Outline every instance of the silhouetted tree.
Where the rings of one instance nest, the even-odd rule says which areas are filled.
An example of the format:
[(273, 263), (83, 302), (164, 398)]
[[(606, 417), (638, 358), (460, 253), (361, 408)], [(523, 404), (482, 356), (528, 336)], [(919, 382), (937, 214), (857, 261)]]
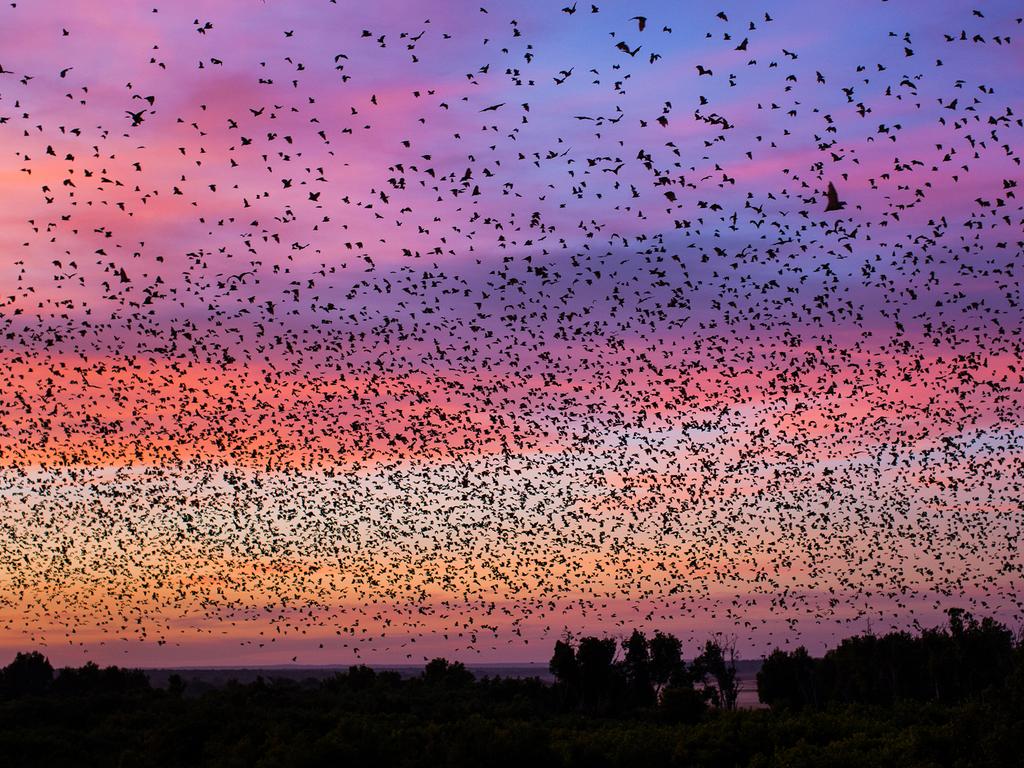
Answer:
[(27, 653), (18, 653), (13, 661), (0, 671), (0, 695), (6, 698), (44, 694), (50, 687), (53, 680), (53, 668), (47, 658), (40, 653), (35, 651)]
[(1003, 686), (1013, 670), (1014, 656), (1014, 644), (1013, 633), (1004, 625), (988, 617), (979, 622), (968, 612), (950, 610), (950, 635), (953, 642), (961, 681), (959, 693), (962, 698), (979, 695)]
[(578, 702), (580, 691), (580, 673), (575, 650), (571, 636), (567, 635), (565, 639), (556, 641), (552, 657), (549, 663), (549, 670), (556, 680), (556, 684), (563, 707), (575, 706)]
[(736, 678), (735, 653), (735, 642), (717, 636), (706, 642), (703, 652), (694, 661), (692, 667), (695, 678), (703, 682), (713, 704), (719, 708), (729, 710), (735, 709), (738, 696), (738, 684)]
[(657, 631), (649, 643), (651, 677), (654, 687), (655, 695), (662, 716), (672, 721), (692, 723), (698, 721), (706, 710), (706, 701), (702, 691), (697, 691), (694, 686), (694, 677), (682, 657), (682, 643), (676, 636)]
[(574, 687), (579, 683), (579, 669), (576, 657), (576, 651), (569, 636), (565, 639), (556, 641), (552, 657), (549, 663), (549, 670), (559, 683)]
[(460, 662), (450, 662), (443, 658), (435, 658), (426, 665), (423, 675), (423, 679), (426, 683), (434, 685), (442, 685), (449, 688), (455, 688), (467, 686), (475, 680), (474, 675)]
[(168, 679), (168, 695), (175, 699), (179, 699), (183, 697), (186, 686), (184, 679), (179, 674), (175, 673), (170, 675)]
[(649, 644), (650, 662), (650, 676), (655, 687), (656, 697), (660, 701), (663, 690), (670, 684), (679, 685), (683, 683), (684, 677), (693, 687), (682, 657), (682, 645), (680, 640), (673, 635), (656, 631)]
[(772, 707), (799, 709), (808, 706), (817, 706), (818, 696), (815, 677), (815, 660), (811, 658), (805, 648), (801, 646), (791, 653), (776, 649), (765, 659), (757, 676), (758, 700)]
[(62, 695), (96, 695), (121, 696), (140, 693), (150, 690), (150, 684), (146, 674), (139, 670), (125, 669), (114, 666), (101, 668), (91, 661), (79, 668), (64, 668), (60, 670), (53, 684), (54, 691)]
[(776, 651), (766, 659), (758, 678), (759, 694), (762, 701), (776, 707), (823, 706), (830, 702), (885, 705), (912, 700), (953, 704), (994, 694), (1007, 688), (1016, 667), (1014, 637), (1005, 626), (989, 618), (979, 622), (968, 613), (959, 609), (950, 609), (948, 627), (923, 630), (917, 637), (907, 632), (891, 632), (880, 637), (870, 632), (845, 639), (820, 660), (812, 660), (802, 648), (792, 654)]
[(631, 706), (645, 707), (651, 705), (656, 702), (656, 697), (651, 674), (651, 664), (648, 640), (643, 632), (636, 630), (622, 643), (624, 654), (622, 662), (622, 668), (625, 676), (629, 699)]
[(580, 679), (581, 704), (585, 710), (597, 713), (610, 711), (615, 700), (613, 695), (616, 682), (622, 681), (622, 676), (615, 663), (617, 644), (614, 638), (583, 637), (579, 642), (576, 652), (576, 657), (579, 669)]
[(614, 638), (583, 637), (576, 644), (568, 635), (564, 640), (557, 641), (548, 667), (556, 679), (561, 690), (563, 705), (576, 706), (590, 713), (605, 713), (629, 705), (627, 677), (621, 663), (615, 663), (618, 644)]

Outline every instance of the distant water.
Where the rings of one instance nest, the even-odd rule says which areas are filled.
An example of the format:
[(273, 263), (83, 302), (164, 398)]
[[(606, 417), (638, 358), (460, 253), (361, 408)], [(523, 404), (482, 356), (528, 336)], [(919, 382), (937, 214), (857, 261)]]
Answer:
[(737, 701), (739, 707), (756, 709), (765, 707), (758, 701), (756, 676), (762, 665), (762, 660), (742, 660), (737, 662), (737, 676), (739, 683), (739, 695)]
[[(347, 670), (348, 666), (308, 666), (291, 665), (254, 668), (211, 667), (166, 669), (160, 668), (144, 670), (154, 686), (165, 687), (170, 676), (174, 674), (180, 675), (186, 683), (188, 692), (196, 696), (204, 691), (220, 687), (232, 681), (245, 684), (255, 682), (260, 676), (266, 680), (288, 680), (297, 682), (322, 680)], [(531, 663), (466, 665), (477, 678), (488, 677), (527, 678), (535, 677), (549, 683), (554, 681), (546, 663)], [(738, 705), (744, 708), (760, 708), (756, 688), (756, 675), (761, 666), (761, 660), (742, 660), (737, 662), (737, 675), (740, 687)], [(404, 677), (412, 677), (422, 673), (424, 665), (369, 665), (377, 671), (393, 671)]]

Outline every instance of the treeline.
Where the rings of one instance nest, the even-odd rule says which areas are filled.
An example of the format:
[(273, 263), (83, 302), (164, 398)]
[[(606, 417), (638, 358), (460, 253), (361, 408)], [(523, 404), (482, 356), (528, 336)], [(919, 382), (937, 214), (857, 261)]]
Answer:
[(706, 768), (895, 765), (918, 766), (1024, 766), (1024, 646), (1004, 625), (951, 610), (948, 627), (915, 633), (860, 634), (816, 660), (803, 650), (774, 652), (765, 660), (757, 684), (767, 710), (736, 710), (736, 656), (730, 641), (718, 636), (689, 652), (673, 634), (632, 632), (626, 639), (567, 637), (555, 644), (549, 666), (556, 680), (475, 677), (463, 664), (436, 658), (414, 677), (357, 665), (323, 680), (261, 679), (200, 690), (178, 675), (156, 688), (142, 671), (92, 665), (55, 670), (40, 653), (22, 653), (0, 671), (0, 758), (4, 766), (214, 766), (362, 764), (421, 766), (695, 766)]
[[(424, 700), (435, 706), (439, 698), (472, 701), (471, 711), (509, 700), (521, 701), (528, 710), (550, 714), (575, 713), (590, 716), (620, 717), (647, 710), (674, 721), (697, 722), (709, 708), (735, 710), (738, 692), (734, 645), (719, 637), (710, 639), (690, 663), (684, 660), (681, 640), (671, 634), (655, 633), (651, 639), (636, 630), (625, 640), (590, 637), (557, 641), (549, 667), (556, 680), (552, 686), (536, 678), (484, 678), (479, 680), (461, 663), (439, 658), (427, 663), (422, 674), (405, 679), (396, 672), (378, 671), (366, 666), (353, 666), (326, 679), (292, 683), (306, 690), (317, 687), (328, 693), (343, 695), (348, 702), (373, 708), (409, 708)], [(90, 662), (79, 668), (54, 669), (46, 657), (37, 652), (19, 653), (14, 660), (0, 671), (0, 699), (37, 696), (110, 698), (154, 695), (182, 697), (188, 685), (180, 675), (171, 675), (167, 691), (153, 688), (144, 671), (115, 667), (101, 668)], [(259, 690), (281, 685), (283, 681), (262, 680), (255, 684)], [(228, 687), (239, 689), (247, 687), (235, 683)]]
[[(709, 639), (688, 662), (681, 641), (674, 635), (656, 631), (651, 638), (636, 629), (625, 639), (568, 636), (556, 643), (548, 666), (556, 681), (552, 687), (533, 679), (477, 680), (463, 664), (438, 658), (426, 665), (422, 675), (410, 679), (358, 665), (327, 680), (306, 683), (352, 694), (378, 688), (398, 696), (436, 689), (465, 695), (475, 686), (474, 698), (500, 688), (514, 689), (544, 712), (571, 712), (594, 716), (620, 716), (639, 711), (656, 711), (673, 720), (697, 721), (709, 710), (735, 710), (738, 694), (735, 643), (720, 635)], [(964, 610), (952, 609), (947, 627), (879, 635), (868, 633), (848, 638), (821, 658), (812, 658), (803, 646), (793, 651), (774, 650), (764, 661), (756, 677), (759, 701), (773, 708), (823, 708), (833, 704), (891, 705), (903, 701), (955, 704), (1009, 690), (1024, 690), (1024, 646), (1008, 627), (992, 619), (977, 620)], [(81, 667), (55, 670), (41, 653), (21, 653), (0, 672), (0, 699), (30, 696), (139, 696), (154, 691), (144, 671), (114, 667), (101, 668), (90, 662)], [(186, 681), (172, 674), (167, 694), (181, 696)]]
[(879, 636), (870, 633), (848, 638), (820, 659), (812, 658), (803, 646), (790, 653), (777, 649), (765, 659), (757, 676), (759, 699), (770, 706), (796, 709), (825, 707), (837, 703), (854, 703), (872, 705), (891, 705), (900, 701), (932, 702), (953, 704), (1007, 690), (1024, 691), (1024, 646), (1006, 626), (989, 618), (978, 621), (970, 614), (960, 609), (951, 609), (947, 628), (926, 629), (916, 636), (906, 632), (894, 632)]
[[(65, 696), (122, 696), (149, 693), (152, 689), (148, 676), (141, 670), (120, 668), (116, 666), (101, 668), (91, 661), (79, 668), (67, 667), (55, 672), (48, 659), (39, 652), (17, 653), (14, 660), (0, 671), (0, 697), (9, 698), (44, 695)], [(178, 677), (177, 684), (183, 685)]]
[[(615, 717), (643, 711), (656, 712), (670, 720), (696, 722), (710, 710), (734, 710), (739, 693), (734, 642), (720, 635), (713, 637), (687, 662), (681, 640), (672, 634), (656, 632), (650, 637), (635, 629), (626, 639), (569, 636), (556, 642), (548, 668), (556, 680), (552, 686), (535, 679), (477, 679), (463, 664), (439, 658), (428, 663), (421, 675), (409, 678), (359, 665), (325, 680), (307, 680), (302, 687), (316, 686), (354, 699), (373, 690), (392, 698), (431, 698), (436, 692), (479, 700), (489, 697), (527, 699), (536, 711)], [(963, 610), (952, 609), (946, 627), (881, 635), (866, 633), (848, 638), (821, 658), (812, 658), (803, 646), (793, 651), (774, 650), (763, 662), (757, 677), (758, 700), (770, 707), (797, 710), (843, 704), (889, 706), (904, 701), (956, 704), (1001, 693), (1024, 692), (1024, 643), (1006, 626), (990, 618), (979, 621)], [(55, 670), (41, 653), (19, 653), (0, 673), (0, 699), (40, 696), (67, 697), (128, 697), (157, 693), (144, 671), (88, 664)], [(179, 675), (171, 675), (168, 688), (159, 695), (182, 696), (187, 685)]]
[(650, 639), (642, 632), (635, 630), (621, 643), (613, 638), (582, 637), (576, 642), (571, 637), (557, 642), (548, 668), (556, 679), (556, 688), (562, 708), (600, 715), (617, 714), (654, 707), (676, 720), (697, 721), (708, 707), (730, 710), (735, 709), (739, 692), (737, 679), (735, 643), (719, 636), (709, 639), (699, 654), (689, 664), (683, 659), (683, 644), (675, 635), (657, 632)]

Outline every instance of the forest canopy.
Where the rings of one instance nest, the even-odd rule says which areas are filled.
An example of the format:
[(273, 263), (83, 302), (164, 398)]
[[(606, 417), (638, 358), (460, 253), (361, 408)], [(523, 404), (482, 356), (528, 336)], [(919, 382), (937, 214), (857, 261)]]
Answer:
[(413, 676), (356, 665), (322, 680), (258, 679), (195, 692), (181, 675), (171, 675), (165, 686), (153, 686), (145, 671), (94, 665), (57, 669), (39, 652), (20, 653), (0, 673), (0, 748), (11, 765), (286, 765), (361, 764), (445, 766), (494, 765), (632, 766), (967, 765), (1001, 766), (1018, 764), (1024, 745), (1024, 643), (1001, 623), (951, 609), (947, 626), (917, 633), (857, 634), (816, 659), (804, 649), (774, 651), (764, 660), (756, 682), (763, 710), (737, 709), (736, 657), (728, 638), (717, 636), (690, 650), (671, 634), (634, 631), (624, 638), (567, 636), (555, 643), (550, 661), (553, 684), (536, 678), (477, 677), (463, 663), (437, 658)]

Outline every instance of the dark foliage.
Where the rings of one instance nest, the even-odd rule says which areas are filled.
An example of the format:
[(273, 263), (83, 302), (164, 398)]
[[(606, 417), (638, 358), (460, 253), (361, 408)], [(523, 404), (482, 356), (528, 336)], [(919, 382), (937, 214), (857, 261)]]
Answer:
[(955, 612), (948, 628), (912, 635), (862, 636), (847, 640), (823, 659), (778, 651), (766, 658), (758, 689), (772, 709), (730, 711), (730, 645), (715, 639), (686, 664), (679, 639), (657, 632), (651, 639), (636, 631), (622, 642), (598, 637), (558, 642), (550, 664), (559, 681), (553, 686), (536, 679), (475, 678), (463, 665), (437, 658), (412, 679), (358, 665), (324, 680), (258, 680), (196, 691), (175, 675), (165, 688), (152, 687), (142, 672), (92, 666), (54, 671), (42, 654), (20, 654), (0, 674), (0, 753), (4, 766), (306, 766), (337, 765), (444, 766), (692, 766), (709, 768), (895, 765), (910, 766), (1020, 766), (1024, 752), (1024, 648), (1002, 626)]
[(949, 628), (925, 630), (917, 637), (903, 631), (879, 636), (868, 634), (848, 638), (821, 659), (812, 659), (802, 647), (791, 653), (776, 650), (766, 659), (758, 675), (759, 700), (771, 706), (797, 709), (825, 706), (834, 703), (855, 703), (888, 706), (900, 701), (932, 702), (954, 704), (1004, 692), (1020, 658), (1010, 629), (988, 618), (978, 623), (970, 614), (955, 609), (949, 612)]
[(48, 660), (39, 652), (17, 653), (14, 661), (0, 671), (0, 696), (7, 698), (42, 694), (48, 690), (52, 684), (53, 678), (53, 669)]
[[(709, 640), (703, 652), (688, 666), (682, 658), (682, 645), (678, 638), (658, 631), (650, 641), (643, 632), (636, 630), (619, 645), (613, 638), (582, 637), (577, 643), (570, 637), (556, 643), (549, 668), (556, 679), (557, 700), (563, 709), (591, 715), (616, 715), (641, 710), (656, 710), (662, 718), (694, 722), (700, 718), (710, 702), (719, 708), (734, 708), (736, 689), (735, 658), (718, 638)], [(722, 685), (726, 685), (727, 693), (721, 694)]]

